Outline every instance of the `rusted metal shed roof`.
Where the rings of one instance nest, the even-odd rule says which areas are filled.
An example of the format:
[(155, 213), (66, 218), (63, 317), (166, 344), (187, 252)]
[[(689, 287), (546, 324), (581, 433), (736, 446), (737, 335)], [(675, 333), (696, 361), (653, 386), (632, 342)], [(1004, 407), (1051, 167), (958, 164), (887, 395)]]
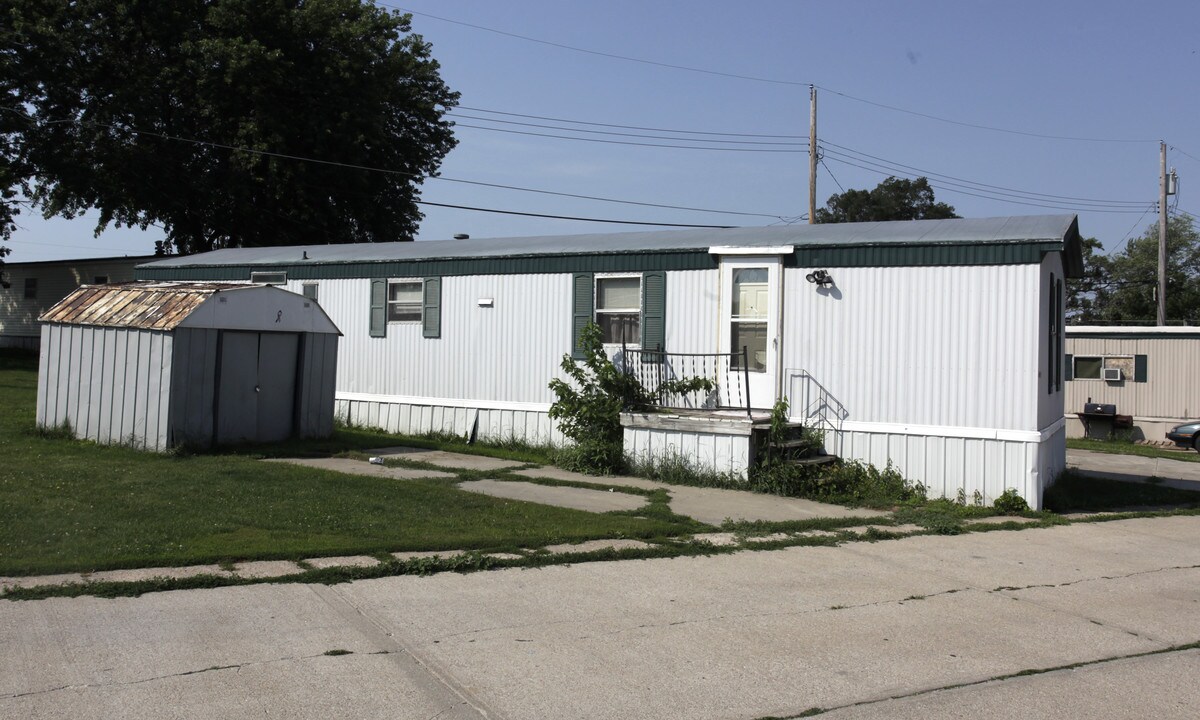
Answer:
[(83, 285), (41, 315), (39, 320), (44, 322), (160, 330), (173, 330), (200, 305), (215, 293), (258, 286), (235, 283), (127, 282), (104, 285)]

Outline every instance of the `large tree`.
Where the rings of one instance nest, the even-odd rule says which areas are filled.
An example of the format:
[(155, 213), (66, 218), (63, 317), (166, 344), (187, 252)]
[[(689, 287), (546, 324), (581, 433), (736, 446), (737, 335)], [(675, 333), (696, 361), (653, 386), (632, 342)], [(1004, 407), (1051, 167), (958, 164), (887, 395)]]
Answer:
[(5, 0), (0, 9), (0, 64), (5, 120), (0, 126), (0, 179), (10, 191), (15, 185), (47, 216), (73, 216), (92, 207), (101, 211), (97, 234), (107, 225), (162, 226), (179, 252), (193, 252), (222, 247), (410, 240), (422, 216), (416, 203), (422, 178), (434, 173), (455, 142), (450, 123), (442, 117), (459, 99), (443, 82), (428, 43), (411, 31), (410, 16), (381, 9), (363, 0), (81, 0), (72, 2)]
[(848, 190), (840, 194), (834, 194), (828, 200), (825, 208), (817, 208), (815, 219), (817, 223), (833, 223), (958, 218), (953, 207), (935, 200), (934, 193), (926, 178), (922, 177), (912, 180), (889, 177), (872, 190)]
[[(1158, 226), (1155, 222), (1140, 236), (1132, 240), (1117, 254), (1093, 259), (1093, 279), (1090, 296), (1078, 284), (1071, 289), (1081, 297), (1068, 299), (1068, 310), (1074, 305), (1087, 310), (1071, 320), (1077, 323), (1126, 325), (1133, 324), (1154, 325), (1157, 320), (1157, 303), (1156, 296), (1158, 256)], [(1167, 246), (1167, 288), (1166, 319), (1169, 324), (1200, 325), (1200, 235), (1191, 218), (1185, 215), (1175, 215), (1168, 219)]]

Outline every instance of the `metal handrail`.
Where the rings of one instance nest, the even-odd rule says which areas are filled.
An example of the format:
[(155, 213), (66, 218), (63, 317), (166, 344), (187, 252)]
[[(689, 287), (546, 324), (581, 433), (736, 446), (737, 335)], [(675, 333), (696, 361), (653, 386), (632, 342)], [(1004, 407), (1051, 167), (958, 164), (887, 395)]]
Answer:
[[(749, 381), (748, 348), (744, 346), (740, 352), (720, 353), (668, 353), (658, 349), (650, 350), (632, 349), (622, 342), (620, 357), (614, 357), (613, 362), (626, 373), (635, 377), (648, 394), (656, 398), (658, 407), (681, 409), (743, 409), (752, 417)], [(693, 378), (704, 377), (712, 382), (714, 389), (708, 393), (667, 394), (664, 383), (668, 380)]]

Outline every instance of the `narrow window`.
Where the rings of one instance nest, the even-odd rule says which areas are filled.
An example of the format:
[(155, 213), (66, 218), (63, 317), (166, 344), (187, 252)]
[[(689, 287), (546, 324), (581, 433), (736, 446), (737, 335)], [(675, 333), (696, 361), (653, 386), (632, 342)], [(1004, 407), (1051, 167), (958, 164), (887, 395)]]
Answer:
[(405, 281), (391, 281), (388, 285), (388, 292), (387, 315), (388, 322), (420, 322), (422, 306), (422, 280), (407, 280)]
[(26, 278), (24, 281), (24, 299), (36, 299), (37, 295), (37, 278)]
[(287, 282), (286, 272), (251, 272), (250, 281), (254, 283), (260, 283), (274, 285), (281, 285)]
[(766, 372), (768, 297), (768, 268), (759, 268), (742, 268), (733, 270), (732, 282), (730, 324), (730, 349), (734, 354), (734, 367), (740, 369), (743, 348), (745, 349), (749, 370), (753, 372)]
[(641, 278), (636, 276), (630, 277), (604, 277), (596, 279), (596, 322), (601, 329), (602, 341), (607, 344), (624, 344), (638, 345), (640, 341), (641, 317)]

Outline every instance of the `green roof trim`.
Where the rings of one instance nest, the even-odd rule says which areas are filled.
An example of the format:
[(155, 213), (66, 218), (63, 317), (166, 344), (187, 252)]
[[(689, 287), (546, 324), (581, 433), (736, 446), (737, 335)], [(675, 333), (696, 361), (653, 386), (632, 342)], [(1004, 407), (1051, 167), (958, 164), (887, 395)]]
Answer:
[[(292, 280), (567, 273), (574, 272), (646, 272), (714, 269), (718, 267), (719, 257), (700, 250), (662, 252), (587, 253), (525, 256), (373, 261), (313, 261), (285, 264), (215, 264), (142, 266), (135, 270), (138, 280), (183, 280), (248, 281), (252, 272), (284, 272)], [(1064, 242), (1035, 242), (853, 245), (799, 247), (784, 260), (787, 267), (895, 267), (1039, 264), (1047, 252), (1064, 251)], [(1070, 245), (1069, 238), (1063, 260), (1071, 277)]]

